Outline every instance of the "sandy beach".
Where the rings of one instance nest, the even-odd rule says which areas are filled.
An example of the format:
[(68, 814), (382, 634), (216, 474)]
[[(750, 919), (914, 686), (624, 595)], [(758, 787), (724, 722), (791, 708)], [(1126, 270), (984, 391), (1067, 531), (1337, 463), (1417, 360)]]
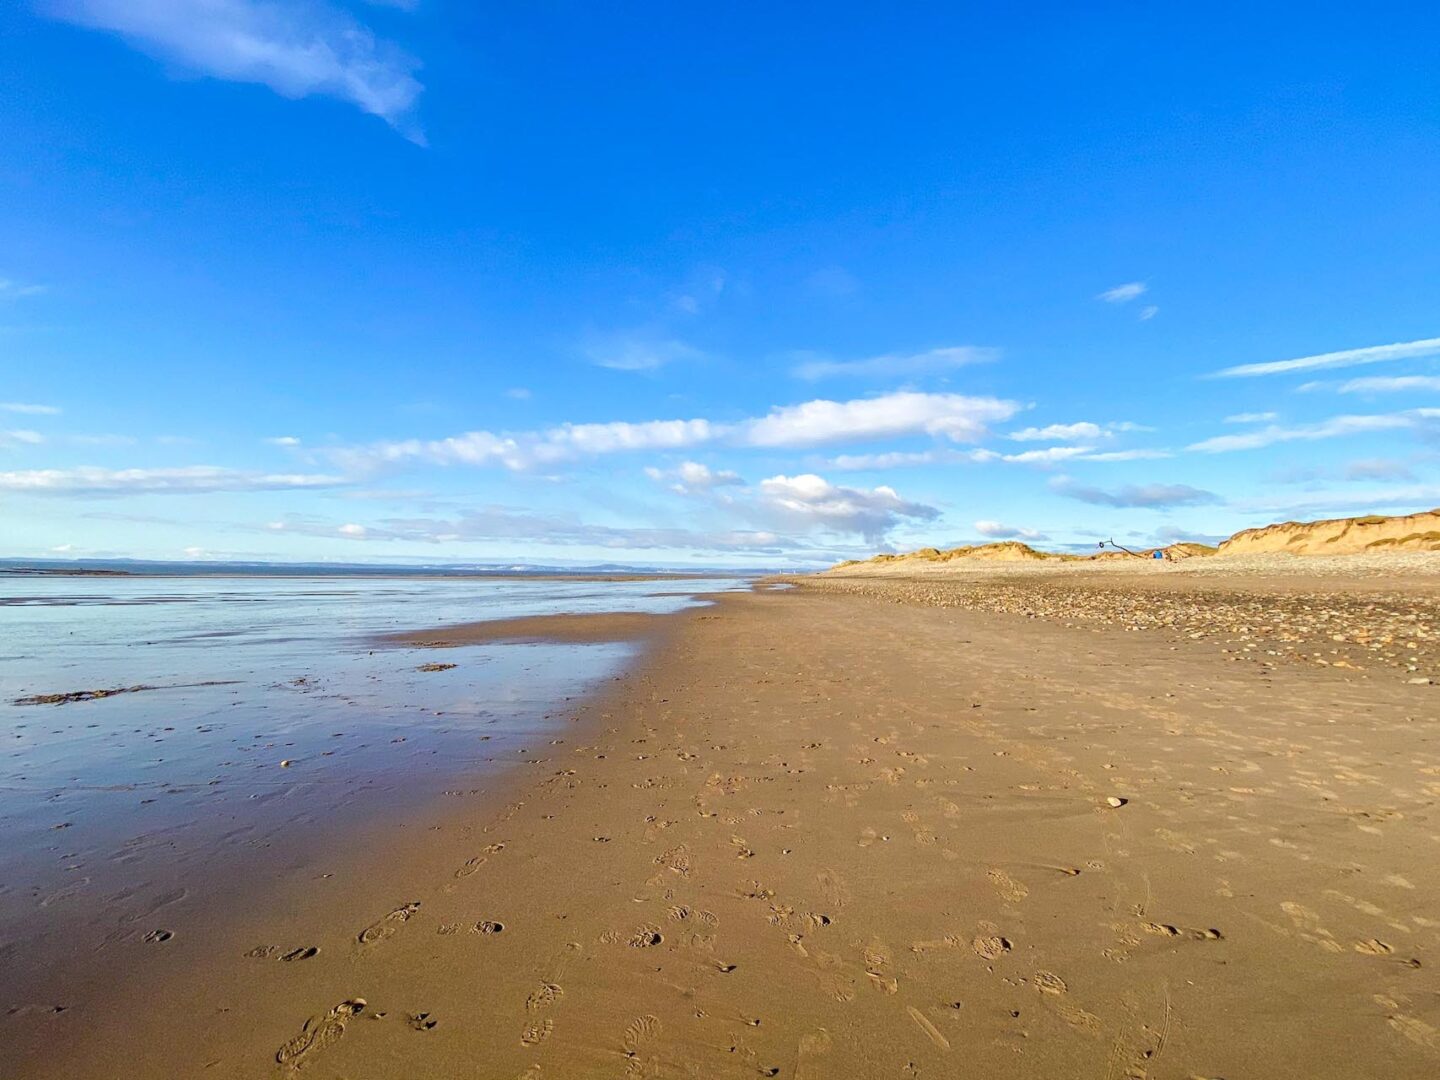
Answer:
[[(1439, 688), (1385, 664), (1349, 667), (1240, 656), (1213, 635), (1192, 638), (1183, 625), (1135, 630), (1097, 620), (943, 606), (913, 581), (847, 583), (809, 578), (797, 588), (723, 596), (714, 607), (663, 617), (659, 637), (635, 669), (574, 710), (561, 737), (523, 748), (502, 783), (440, 801), (398, 841), (393, 830), (358, 831), (307, 855), (281, 884), (239, 885), (226, 911), (156, 910), (135, 926), (170, 938), (135, 937), (97, 956), (90, 980), (5, 1005), (0, 1074), (22, 1078), (311, 1077), (1058, 1077), (1431, 1077), (1440, 1066), (1435, 800), (1440, 794)], [(1420, 599), (1414, 656), (1434, 660), (1435, 595), (1391, 577), (1370, 590)], [(1294, 587), (1252, 575), (1247, 595)], [(1365, 599), (1365, 585), (1335, 590), (1317, 578), (1310, 589)]]

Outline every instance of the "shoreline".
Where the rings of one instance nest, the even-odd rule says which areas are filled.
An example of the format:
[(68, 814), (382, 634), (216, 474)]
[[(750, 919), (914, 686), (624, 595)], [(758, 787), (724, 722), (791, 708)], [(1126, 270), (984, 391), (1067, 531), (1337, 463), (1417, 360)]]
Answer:
[[(135, 949), (136, 971), (111, 1006), (4, 1017), (6, 1036), (27, 1024), (30, 1056), (17, 1077), (257, 1076), (296, 1070), (318, 1077), (665, 1075), (843, 1077), (951, 1075), (962, 1062), (985, 1076), (1096, 1075), (1430, 1075), (1440, 1052), (1440, 1017), (1426, 989), (1439, 934), (1423, 909), (1440, 884), (1424, 809), (1440, 792), (1431, 692), (1342, 670), (1221, 664), (1208, 642), (994, 612), (887, 603), (803, 588), (732, 594), (678, 616), (625, 673), (573, 708), (555, 738), (479, 793), (416, 822), (397, 849), (325, 852), (242, 920)], [(296, 963), (242, 952), (310, 945), (320, 954)], [(1307, 1035), (1325, 1022), (1338, 1038), (1323, 1054)]]

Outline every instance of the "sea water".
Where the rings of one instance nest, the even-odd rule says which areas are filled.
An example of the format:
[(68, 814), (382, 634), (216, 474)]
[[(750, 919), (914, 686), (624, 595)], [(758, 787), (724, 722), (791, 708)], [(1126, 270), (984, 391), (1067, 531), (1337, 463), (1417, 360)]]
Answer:
[[(564, 728), (576, 699), (621, 670), (636, 648), (628, 644), (488, 644), (436, 650), (376, 645), (376, 634), (517, 616), (583, 612), (669, 612), (704, 601), (702, 596), (749, 585), (741, 579), (583, 580), (528, 578), (253, 576), (207, 577), (0, 575), (0, 900), (0, 933), (145, 883), (176, 877), (176, 866), (213, 866), (230, 851), (296, 843), (331, 832), (338, 821), (363, 820), (435, 798), (456, 784), (475, 785)], [(147, 689), (61, 704), (16, 704), (31, 696), (132, 687)], [(421, 672), (426, 661), (456, 666)]]

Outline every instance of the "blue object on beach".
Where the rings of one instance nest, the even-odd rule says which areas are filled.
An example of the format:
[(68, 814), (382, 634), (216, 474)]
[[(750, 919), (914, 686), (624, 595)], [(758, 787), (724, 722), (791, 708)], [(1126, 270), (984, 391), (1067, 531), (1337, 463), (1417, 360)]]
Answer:
[(1165, 557), (1163, 551), (1158, 549), (1153, 552), (1152, 557), (1154, 559), (1162, 559)]

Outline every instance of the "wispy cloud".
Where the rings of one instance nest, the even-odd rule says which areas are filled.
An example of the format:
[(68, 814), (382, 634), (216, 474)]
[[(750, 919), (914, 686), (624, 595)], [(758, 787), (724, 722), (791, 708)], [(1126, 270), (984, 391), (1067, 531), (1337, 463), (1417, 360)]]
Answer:
[(338, 486), (348, 482), (344, 477), (331, 475), (262, 473), (202, 465), (185, 467), (144, 469), (115, 469), (87, 467), (0, 472), (0, 491), (33, 494), (110, 494), (232, 492), (321, 488)]
[(1148, 321), (1154, 318), (1159, 313), (1160, 309), (1157, 305), (1147, 305), (1141, 309), (1138, 315), (1139, 320), (1144, 321)]
[(674, 469), (662, 469), (655, 467), (646, 467), (644, 471), (647, 476), (658, 483), (664, 483), (674, 492), (684, 495), (709, 494), (717, 488), (741, 485), (744, 481), (738, 474), (729, 470), (713, 470), (702, 463), (686, 461)]
[(1213, 504), (1222, 501), (1215, 493), (1182, 484), (1163, 484), (1129, 485), (1112, 490), (1083, 485), (1068, 477), (1057, 477), (1048, 484), (1057, 494), (1091, 504), (1117, 508), (1147, 508), (1152, 509)]
[(1143, 295), (1147, 290), (1147, 285), (1142, 282), (1131, 282), (1115, 286), (1097, 295), (1097, 299), (1112, 304), (1122, 304), (1127, 303)]
[(924, 352), (905, 354), (887, 354), (853, 361), (837, 361), (825, 359), (811, 359), (800, 363), (791, 371), (797, 378), (812, 381), (833, 377), (874, 378), (900, 378), (934, 373), (980, 363), (992, 362), (1000, 357), (1001, 351), (996, 348), (966, 345), (936, 348)]
[(1344, 479), (1351, 481), (1391, 481), (1414, 480), (1415, 476), (1409, 466), (1403, 462), (1385, 458), (1371, 458), (1352, 461), (1346, 466), (1343, 473)]
[(1134, 449), (1118, 451), (1100, 451), (1084, 446), (1057, 446), (1007, 454), (985, 448), (962, 450), (940, 447), (922, 451), (898, 451), (870, 454), (841, 454), (825, 462), (825, 467), (849, 471), (874, 471), (942, 464), (977, 464), (998, 463), (1045, 466), (1072, 460), (1103, 462), (1162, 459), (1172, 457), (1171, 451), (1160, 449)]
[(993, 520), (980, 520), (975, 522), (973, 526), (976, 532), (983, 536), (993, 539), (1016, 539), (1032, 541), (1042, 541), (1048, 539), (1047, 534), (1028, 528), (1007, 525)]
[(1007, 420), (1021, 409), (1017, 403), (994, 398), (898, 391), (881, 397), (839, 401), (821, 399), (790, 406), (777, 406), (764, 416), (730, 422), (703, 419), (567, 424), (532, 432), (502, 433), (475, 431), (443, 439), (391, 441), (325, 452), (346, 470), (359, 471), (411, 463), (505, 467), (516, 470), (593, 456), (652, 450), (681, 450), (709, 444), (759, 448), (791, 448), (919, 435), (971, 443), (987, 436), (990, 424)]
[(591, 334), (580, 345), (580, 353), (592, 363), (598, 366), (621, 371), (652, 371), (674, 362), (704, 359), (704, 352), (679, 339), (660, 332), (643, 329)]
[(374, 524), (358, 525), (344, 533), (345, 526), (308, 518), (288, 518), (267, 523), (266, 531), (371, 542), (403, 541), (442, 545), (451, 544), (497, 542), (513, 545), (520, 542), (547, 546), (600, 548), (619, 551), (654, 550), (686, 550), (697, 553), (746, 554), (778, 556), (811, 550), (805, 542), (767, 530), (704, 530), (684, 528), (624, 527), (591, 524), (569, 514), (550, 514), (494, 505), (466, 511), (452, 518), (386, 518)]
[(31, 415), (59, 415), (62, 411), (59, 407), (41, 404), (14, 402), (0, 402), (0, 412), (6, 412), (14, 414)]
[(1336, 388), (1338, 393), (1376, 394), (1417, 391), (1422, 392), (1440, 392), (1440, 376), (1413, 376), (1373, 377), (1363, 377), (1348, 380)]
[(1235, 501), (1233, 509), (1278, 516), (1305, 513), (1348, 513), (1356, 511), (1372, 511), (1379, 508), (1397, 508), (1402, 512), (1420, 512), (1440, 506), (1440, 485), (1423, 484), (1407, 486), (1358, 490), (1351, 488), (1329, 491), (1312, 491), (1290, 499), (1276, 500), (1266, 497)]
[(1245, 364), (1225, 368), (1215, 373), (1216, 377), (1249, 377), (1355, 366), (1388, 361), (1440, 355), (1440, 337), (1407, 342), (1345, 350), (1285, 360)]
[(414, 76), (419, 63), (389, 42), (377, 39), (371, 30), (342, 9), (322, 0), (71, 0), (42, 0), (42, 9), (63, 21), (117, 34), (138, 49), (193, 72), (223, 80), (264, 85), (286, 98), (322, 95), (344, 100), (383, 120), (411, 141), (424, 142), (414, 118), (414, 107), (423, 87)]
[(1218, 453), (1262, 448), (1273, 444), (1295, 441), (1314, 441), (1360, 434), (1421, 427), (1440, 421), (1440, 409), (1414, 409), (1390, 414), (1344, 415), (1311, 424), (1291, 426), (1270, 425), (1258, 430), (1241, 434), (1218, 436), (1189, 445), (1187, 450), (1205, 453)]
[(1016, 441), (1085, 442), (1112, 438), (1116, 432), (1148, 431), (1152, 429), (1128, 421), (1107, 423), (1103, 425), (1091, 422), (1078, 422), (1066, 424), (1053, 424), (1042, 427), (1028, 427), (1008, 434), (1006, 438)]
[(5, 448), (17, 446), (30, 446), (39, 445), (45, 442), (44, 436), (32, 430), (24, 429), (11, 429), (9, 430), (0, 430), (0, 448)]
[(1224, 418), (1223, 422), (1229, 424), (1245, 424), (1262, 423), (1276, 420), (1279, 414), (1270, 410), (1265, 412), (1250, 412), (1234, 414)]
[(46, 286), (32, 283), (24, 283), (0, 277), (0, 300), (9, 299), (18, 299), (38, 295), (46, 291)]

